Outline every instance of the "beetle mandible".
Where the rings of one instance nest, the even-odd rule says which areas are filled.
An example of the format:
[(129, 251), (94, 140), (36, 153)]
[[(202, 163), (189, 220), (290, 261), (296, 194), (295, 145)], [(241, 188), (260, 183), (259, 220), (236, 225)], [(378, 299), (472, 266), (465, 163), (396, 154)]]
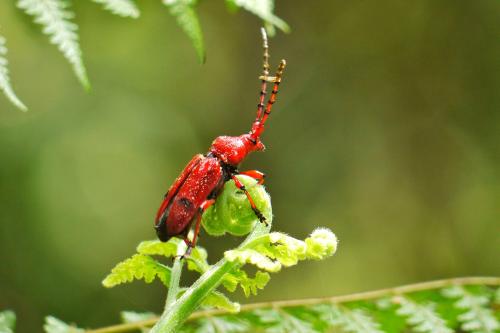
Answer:
[[(187, 255), (195, 247), (200, 227), (201, 217), (204, 211), (214, 203), (225, 182), (233, 180), (237, 188), (244, 192), (252, 208), (260, 222), (267, 224), (265, 218), (256, 206), (253, 199), (242, 183), (235, 176), (239, 174), (250, 176), (262, 184), (265, 176), (261, 171), (253, 170), (238, 172), (238, 166), (250, 152), (263, 151), (265, 147), (260, 139), (276, 98), (284, 69), (286, 65), (285, 60), (281, 60), (274, 77), (269, 75), (269, 57), (267, 36), (265, 30), (261, 28), (263, 43), (263, 72), (259, 78), (262, 83), (256, 118), (252, 125), (250, 132), (239, 136), (220, 136), (215, 139), (207, 153), (195, 155), (187, 165), (168, 191), (156, 215), (155, 222), (155, 229), (159, 239), (164, 242), (168, 241), (172, 236), (181, 236), (188, 246)], [(265, 109), (264, 103), (267, 90), (267, 82), (273, 83), (273, 88)], [(196, 219), (193, 240), (189, 240), (188, 235), (192, 222)]]

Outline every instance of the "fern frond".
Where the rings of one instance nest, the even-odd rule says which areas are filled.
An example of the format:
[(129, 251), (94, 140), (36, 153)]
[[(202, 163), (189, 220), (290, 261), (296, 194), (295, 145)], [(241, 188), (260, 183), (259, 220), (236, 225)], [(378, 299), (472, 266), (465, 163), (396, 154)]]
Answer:
[(72, 325), (67, 324), (64, 322), (52, 316), (47, 316), (45, 319), (44, 329), (46, 333), (83, 333), (86, 331), (82, 329)]
[(378, 323), (368, 314), (366, 310), (360, 309), (350, 309), (336, 305), (321, 305), (313, 308), (320, 313), (320, 318), (331, 326), (336, 326), (342, 328), (342, 331), (356, 333), (383, 333)]
[[(414, 332), (450, 332), (449, 328), (442, 325), (449, 320), (451, 325), (459, 325), (452, 317), (459, 315), (453, 300), (456, 296), (450, 300), (442, 296), (442, 289), (455, 285), (467, 286), (466, 292), (470, 288), (476, 288), (487, 291), (479, 294), (491, 296), (490, 287), (496, 287), (497, 296), (500, 278), (488, 277), (468, 277), (433, 281), (349, 295), (319, 298), (266, 302), (242, 305), (239, 314), (231, 314), (227, 311), (218, 309), (201, 310), (193, 313), (183, 327), (182, 332), (199, 333), (214, 332), (284, 332), (285, 328), (292, 332), (302, 331), (309, 332), (348, 332), (379, 332), (391, 333)], [(152, 326), (157, 322), (158, 316), (133, 325), (127, 325), (128, 330)], [(416, 329), (422, 321), (428, 321), (434, 324), (424, 331)], [(489, 308), (499, 315), (495, 297)], [(102, 330), (111, 332), (119, 331), (120, 326), (111, 326)], [(429, 312), (428, 302), (437, 305), (438, 312), (431, 306)], [(404, 303), (407, 314), (398, 313)], [(410, 324), (410, 318), (416, 314), (419, 319)], [(235, 276), (234, 289), (238, 284), (238, 278)], [(225, 329), (217, 331), (217, 327), (221, 327)], [(280, 324), (283, 319), (287, 324)], [(412, 300), (418, 298), (418, 303)], [(464, 331), (457, 328), (457, 332)]]
[(27, 108), (23, 102), (18, 98), (13, 89), (11, 85), (10, 80), (8, 68), (8, 61), (6, 57), (7, 53), (6, 40), (3, 36), (0, 35), (0, 90), (2, 90), (4, 94), (11, 102), (13, 104), (18, 108), (23, 111), (27, 111)]
[(142, 313), (130, 311), (122, 311), (120, 314), (123, 323), (128, 324), (132, 324), (136, 323), (139, 325), (138, 330), (139, 328), (142, 333), (146, 333), (149, 332), (149, 328), (144, 325), (145, 326), (139, 326), (145, 321), (150, 320), (157, 317), (158, 316), (154, 313), (150, 312), (142, 312)]
[(142, 312), (142, 313), (131, 311), (122, 311), (120, 314), (123, 323), (132, 323), (139, 322), (153, 318), (157, 316), (155, 313), (149, 312)]
[(286, 333), (290, 332), (307, 333), (316, 333), (323, 332), (322, 329), (315, 327), (313, 318), (308, 317), (308, 313), (298, 313), (292, 309), (258, 309), (252, 313), (259, 319), (257, 325), (265, 327), (265, 332), (274, 333)]
[(103, 5), (105, 9), (111, 12), (116, 15), (124, 17), (139, 18), (140, 14), (139, 10), (136, 5), (132, 0), (92, 0), (95, 2)]
[(202, 305), (203, 306), (225, 310), (231, 313), (235, 313), (239, 312), (240, 308), (240, 304), (236, 302), (232, 302), (229, 298), (222, 293), (217, 291), (213, 291), (203, 300)]
[(18, 0), (17, 6), (22, 9), (28, 14), (35, 17), (35, 22), (43, 26), (43, 33), (50, 36), (51, 43), (56, 45), (70, 63), (76, 75), (80, 82), (86, 89), (90, 89), (90, 85), (82, 58), (82, 54), (78, 40), (78, 36), (76, 32), (78, 28), (76, 24), (70, 20), (75, 16), (68, 8), (68, 2), (61, 0)]
[(251, 327), (246, 321), (242, 320), (237, 317), (233, 316), (226, 316), (222, 317), (209, 317), (201, 319), (195, 325), (181, 328), (181, 333), (244, 333), (251, 332)]
[(243, 250), (230, 250), (225, 252), (225, 257), (228, 261), (233, 262), (237, 262), (242, 265), (247, 263), (252, 264), (263, 270), (270, 272), (278, 272), (281, 268), (281, 263), (278, 261), (274, 261), (257, 251), (252, 249), (245, 249)]
[(240, 269), (236, 269), (231, 272), (225, 275), (224, 279), (222, 283), (223, 285), (228, 291), (233, 292), (235, 291), (238, 285), (240, 285), (246, 297), (248, 297), (251, 295), (257, 295), (258, 289), (262, 289), (266, 286), (270, 279), (270, 275), (266, 272), (257, 271), (253, 278), (249, 277), (247, 273)]
[(15, 313), (9, 310), (5, 310), (0, 312), (0, 333), (14, 333), (15, 326), (16, 322), (16, 318)]
[(142, 254), (135, 254), (135, 255), (116, 265), (108, 276), (104, 279), (102, 283), (105, 287), (110, 288), (123, 283), (129, 283), (137, 279), (142, 279), (147, 283), (151, 283), (156, 277), (166, 286), (168, 286), (170, 279), (170, 268), (159, 263), (149, 256)]
[(177, 22), (190, 39), (197, 53), (200, 62), (204, 63), (206, 59), (203, 35), (197, 13), (194, 8), (197, 2), (196, 0), (163, 0), (163, 4), (170, 8), (170, 12), (177, 20)]
[[(240, 7), (252, 13), (260, 18), (269, 25), (275, 26), (284, 32), (289, 32), (290, 28), (288, 24), (273, 13), (274, 9), (274, 0), (226, 0), (230, 3), (229, 6), (232, 7)], [(268, 28), (266, 25), (269, 34), (273, 36), (273, 30)]]
[[(138, 245), (137, 250), (138, 253), (146, 255), (157, 255), (166, 257), (168, 258), (177, 256), (177, 248), (180, 242), (183, 242), (183, 240), (176, 238), (172, 238), (167, 242), (162, 242), (158, 240), (143, 241)], [(187, 260), (187, 265), (189, 270), (195, 271), (201, 274), (210, 268), (210, 266), (207, 261), (207, 253), (205, 249), (200, 246), (196, 246), (198, 247), (193, 248), (190, 255), (186, 258)]]
[(435, 310), (436, 304), (430, 302), (426, 304), (419, 304), (405, 297), (397, 297), (393, 300), (400, 306), (396, 313), (401, 316), (405, 317), (408, 325), (410, 325), (415, 332), (428, 333), (453, 333), (453, 330), (447, 327), (445, 320), (442, 319)]
[(500, 327), (500, 325), (492, 310), (487, 307), (489, 300), (487, 296), (479, 295), (474, 295), (461, 286), (453, 286), (442, 291), (442, 293), (445, 297), (453, 299), (458, 299), (454, 304), (455, 308), (465, 311), (457, 317), (461, 324), (461, 328), (463, 331), (475, 333), (495, 333)]

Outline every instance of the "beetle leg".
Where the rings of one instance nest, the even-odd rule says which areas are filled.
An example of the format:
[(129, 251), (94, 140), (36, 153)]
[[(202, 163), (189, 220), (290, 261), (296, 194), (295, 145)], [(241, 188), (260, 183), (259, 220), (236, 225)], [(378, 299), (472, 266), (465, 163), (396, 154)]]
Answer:
[(248, 171), (243, 171), (238, 174), (240, 174), (248, 176), (258, 181), (258, 184), (261, 185), (264, 183), (264, 180), (266, 176), (265, 174), (257, 170), (246, 170)]
[(231, 175), (231, 177), (235, 183), (236, 187), (245, 193), (250, 204), (252, 209), (261, 223), (263, 223), (267, 226), (268, 224), (265, 217), (264, 216), (256, 206), (251, 196), (244, 186), (238, 179), (235, 175)]
[(197, 216), (194, 233), (193, 239), (191, 242), (185, 234), (184, 241), (188, 247), (186, 252), (184, 256), (186, 256), (190, 255), (191, 251), (196, 245), (196, 243), (200, 229), (201, 223), (202, 215), (209, 207), (215, 203), (215, 199), (208, 199), (210, 200), (206, 200), (200, 205), (199, 210), (199, 212)]

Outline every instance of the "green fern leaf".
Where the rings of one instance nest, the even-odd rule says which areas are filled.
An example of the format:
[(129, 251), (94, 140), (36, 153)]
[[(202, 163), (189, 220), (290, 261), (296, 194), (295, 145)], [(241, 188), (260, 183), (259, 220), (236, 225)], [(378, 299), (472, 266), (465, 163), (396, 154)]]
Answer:
[(72, 325), (67, 324), (60, 320), (56, 318), (51, 316), (47, 316), (45, 319), (44, 329), (46, 333), (83, 333), (86, 331), (82, 329)]
[(265, 332), (272, 333), (287, 333), (291, 332), (304, 333), (309, 333), (322, 332), (323, 330), (315, 326), (312, 318), (308, 317), (308, 313), (302, 308), (298, 309), (259, 309), (253, 312), (258, 317), (259, 325), (265, 326)]
[(15, 313), (9, 310), (4, 311), (0, 312), (0, 333), (14, 333), (14, 330), (16, 322), (16, 318)]
[(236, 302), (233, 302), (222, 293), (217, 291), (213, 291), (204, 299), (202, 305), (208, 307), (219, 308), (217, 309), (225, 310), (231, 313), (235, 313), (239, 312), (240, 308), (240, 304)]
[(108, 276), (104, 279), (102, 283), (105, 287), (110, 288), (123, 283), (129, 283), (137, 279), (142, 279), (147, 283), (151, 283), (156, 277), (166, 286), (168, 286), (170, 279), (170, 268), (159, 263), (149, 256), (142, 254), (135, 254), (135, 255), (116, 265)]
[(314, 307), (320, 314), (320, 318), (331, 326), (336, 326), (342, 328), (342, 331), (356, 333), (383, 333), (379, 325), (365, 310), (359, 309), (353, 309), (353, 310), (335, 305), (322, 305)]
[(176, 256), (177, 250), (177, 245), (179, 240), (175, 238), (171, 238), (168, 242), (162, 242), (158, 240), (142, 241), (137, 247), (137, 252), (141, 254), (148, 255), (158, 255), (168, 257), (172, 257)]
[(251, 295), (257, 295), (257, 291), (264, 288), (270, 280), (270, 275), (266, 272), (257, 271), (254, 278), (249, 277), (246, 272), (240, 269), (236, 269), (236, 270), (226, 276), (223, 282), (224, 287), (230, 291), (234, 291), (239, 283), (246, 297), (248, 297)]
[(266, 256), (255, 250), (251, 249), (247, 249), (243, 250), (230, 250), (225, 252), (225, 258), (229, 261), (233, 262), (237, 262), (243, 264), (249, 263), (254, 265), (261, 269), (265, 270), (269, 272), (277, 272), (281, 269), (281, 265), (279, 261), (274, 261), (270, 259)]
[(198, 16), (194, 8), (197, 2), (196, 0), (163, 0), (164, 5), (170, 8), (170, 13), (176, 18), (178, 23), (191, 40), (192, 43), (197, 53), (200, 62), (204, 64), (206, 57), (203, 36)]
[(455, 286), (443, 290), (442, 293), (445, 297), (453, 299), (458, 299), (454, 304), (455, 308), (466, 311), (458, 316), (458, 319), (461, 324), (461, 328), (463, 331), (475, 333), (492, 333), (497, 331), (500, 327), (500, 325), (492, 310), (486, 307), (489, 303), (488, 297), (481, 295), (475, 295), (469, 292), (464, 288), (459, 286)]
[(410, 325), (415, 332), (430, 333), (453, 333), (453, 330), (447, 327), (446, 322), (435, 312), (436, 304), (432, 303), (423, 304), (419, 304), (405, 297), (396, 297), (395, 300), (400, 306), (396, 313), (401, 316), (405, 317), (408, 325)]
[(142, 313), (131, 311), (122, 311), (120, 314), (123, 323), (134, 323), (143, 321), (157, 317), (158, 316), (154, 313), (150, 312), (142, 312)]
[[(177, 256), (177, 248), (180, 242), (183, 242), (183, 240), (176, 238), (172, 238), (167, 242), (162, 242), (158, 240), (143, 241), (138, 245), (137, 250), (138, 253), (146, 255), (157, 255), (166, 257), (168, 258)], [(193, 248), (190, 255), (186, 258), (187, 260), (187, 265), (189, 270), (195, 271), (201, 274), (210, 268), (210, 266), (207, 261), (207, 253), (205, 249), (200, 246), (196, 246), (198, 247)]]
[(183, 333), (237, 333), (251, 332), (251, 326), (245, 321), (237, 317), (233, 316), (223, 316), (219, 317), (209, 317), (200, 319), (194, 326), (188, 326), (184, 327), (181, 331)]
[(111, 12), (116, 15), (124, 17), (139, 18), (140, 14), (139, 10), (136, 5), (132, 0), (92, 0), (95, 2), (103, 5), (105, 9)]
[(89, 89), (90, 85), (82, 58), (82, 54), (78, 40), (78, 36), (76, 32), (78, 28), (76, 24), (70, 20), (75, 16), (72, 12), (67, 9), (68, 2), (61, 0), (18, 0), (17, 6), (22, 9), (28, 14), (35, 17), (35, 22), (43, 26), (43, 33), (49, 35), (51, 43), (57, 45), (59, 49), (70, 63), (78, 79), (85, 88)]
[(252, 13), (262, 19), (266, 23), (266, 28), (271, 36), (273, 35), (275, 29), (269, 29), (269, 25), (275, 26), (284, 32), (289, 32), (290, 28), (288, 24), (284, 21), (278, 17), (273, 14), (274, 8), (274, 0), (227, 0), (229, 8), (240, 7)]
[[(120, 314), (123, 323), (127, 324), (140, 323), (157, 317), (157, 315), (151, 312), (145, 312), (141, 313), (130, 311), (122, 311)], [(139, 328), (142, 333), (146, 333), (149, 332), (149, 327), (141, 326)]]
[(8, 62), (6, 56), (7, 52), (6, 39), (0, 35), (0, 90), (2, 90), (5, 96), (18, 108), (23, 111), (27, 111), (27, 108), (16, 95), (11, 85), (9, 76), (8, 67), (7, 68)]

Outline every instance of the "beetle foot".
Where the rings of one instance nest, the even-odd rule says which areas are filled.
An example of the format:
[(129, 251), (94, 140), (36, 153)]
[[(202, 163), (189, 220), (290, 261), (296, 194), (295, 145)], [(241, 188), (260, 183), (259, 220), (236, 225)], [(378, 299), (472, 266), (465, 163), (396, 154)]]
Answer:
[(268, 224), (264, 215), (257, 209), (253, 209), (256, 215), (260, 222), (265, 224), (265, 225), (267, 228)]
[(177, 259), (181, 260), (185, 259), (189, 259), (192, 251), (193, 247), (191, 243), (186, 243), (188, 247), (187, 248), (186, 252), (182, 255), (176, 255), (172, 257), (172, 261), (175, 261)]

